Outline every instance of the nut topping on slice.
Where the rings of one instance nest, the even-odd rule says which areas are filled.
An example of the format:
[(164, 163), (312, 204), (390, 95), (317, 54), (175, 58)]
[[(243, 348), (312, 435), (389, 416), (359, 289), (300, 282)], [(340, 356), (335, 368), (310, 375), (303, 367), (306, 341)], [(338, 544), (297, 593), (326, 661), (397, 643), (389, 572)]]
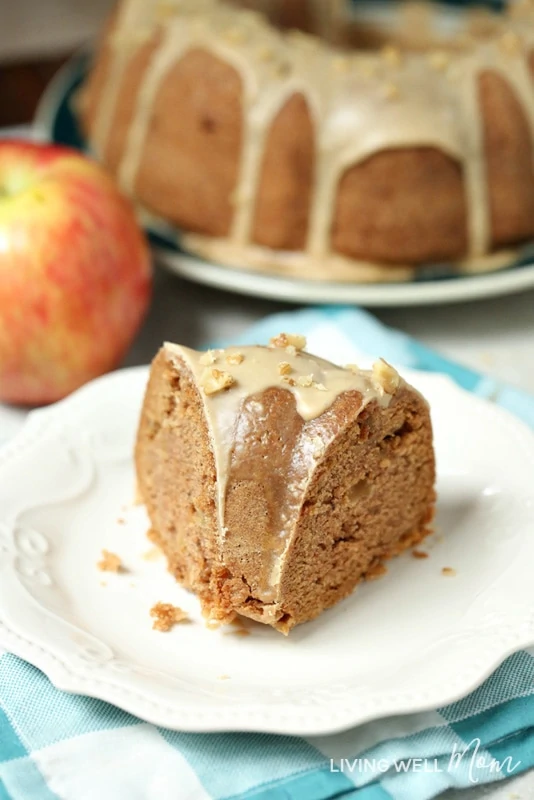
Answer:
[(291, 377), (287, 376), (282, 376), (282, 381), (288, 384), (293, 387), (297, 385), (297, 383), (295, 379)]
[(373, 364), (373, 377), (376, 383), (388, 394), (394, 394), (400, 383), (400, 377), (397, 371), (383, 359), (380, 359)]
[(313, 375), (311, 374), (309, 375), (303, 376), (299, 376), (297, 379), (297, 384), (302, 387), (306, 388), (311, 387), (314, 385)]
[(199, 357), (199, 363), (204, 366), (209, 366), (215, 363), (217, 359), (218, 355), (218, 351), (208, 350)]
[(283, 348), (293, 347), (297, 351), (303, 350), (306, 346), (306, 339), (303, 335), (294, 334), (280, 333), (279, 335), (270, 339), (269, 345), (270, 347)]
[(288, 362), (283, 361), (278, 364), (278, 370), (279, 374), (283, 376), (288, 375), (292, 372), (292, 368), (289, 362)]
[(231, 353), (226, 356), (226, 362), (230, 365), (235, 365), (233, 366), (240, 365), (244, 360), (245, 356), (240, 352), (234, 352), (236, 353)]
[(202, 376), (201, 385), (206, 395), (212, 395), (232, 387), (236, 382), (235, 378), (227, 372), (214, 368), (212, 369), (207, 369)]

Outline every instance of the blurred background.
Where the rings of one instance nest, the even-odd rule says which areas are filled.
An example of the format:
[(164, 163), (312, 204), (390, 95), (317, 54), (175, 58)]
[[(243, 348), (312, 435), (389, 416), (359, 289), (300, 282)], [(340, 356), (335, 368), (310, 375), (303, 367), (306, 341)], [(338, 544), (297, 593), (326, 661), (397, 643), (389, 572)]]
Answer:
[(29, 122), (32, 118), (39, 98), (50, 79), (65, 60), (81, 45), (94, 37), (113, 4), (113, 0), (25, 0), (3, 0), (0, 4), (0, 128)]

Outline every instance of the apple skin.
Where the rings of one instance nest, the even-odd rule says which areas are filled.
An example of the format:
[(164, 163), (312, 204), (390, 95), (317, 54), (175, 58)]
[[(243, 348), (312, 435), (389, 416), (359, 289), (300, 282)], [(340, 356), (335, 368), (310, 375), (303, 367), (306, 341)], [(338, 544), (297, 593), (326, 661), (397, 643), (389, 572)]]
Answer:
[(103, 168), (75, 151), (64, 147), (0, 139), (0, 399), (13, 404), (40, 405), (60, 399), (91, 379), (116, 367), (127, 350), (145, 315), (151, 295), (151, 263), (147, 243), (137, 223), (132, 206), (122, 195)]

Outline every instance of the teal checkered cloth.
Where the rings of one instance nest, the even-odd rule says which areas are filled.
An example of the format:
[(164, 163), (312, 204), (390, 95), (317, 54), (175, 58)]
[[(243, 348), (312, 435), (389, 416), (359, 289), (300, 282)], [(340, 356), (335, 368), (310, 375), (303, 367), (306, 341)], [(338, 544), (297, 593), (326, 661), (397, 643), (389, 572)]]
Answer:
[[(60, 692), (38, 670), (7, 652), (0, 655), (0, 800), (95, 800), (318, 800), (356, 797), (360, 800), (428, 800), (446, 789), (500, 781), (534, 767), (534, 651), (511, 655), (481, 687), (462, 700), (435, 711), (377, 721), (338, 735), (306, 738), (257, 734), (186, 734), (154, 727), (104, 702)], [(327, 333), (369, 355), (381, 355), (397, 365), (447, 373), (466, 389), (496, 401), (534, 426), (534, 399), (518, 390), (489, 379), (445, 359), (402, 334), (382, 327), (372, 316), (360, 310), (338, 308), (287, 313), (268, 318), (247, 332), (240, 342), (262, 342), (283, 329), (303, 333), (317, 341)]]

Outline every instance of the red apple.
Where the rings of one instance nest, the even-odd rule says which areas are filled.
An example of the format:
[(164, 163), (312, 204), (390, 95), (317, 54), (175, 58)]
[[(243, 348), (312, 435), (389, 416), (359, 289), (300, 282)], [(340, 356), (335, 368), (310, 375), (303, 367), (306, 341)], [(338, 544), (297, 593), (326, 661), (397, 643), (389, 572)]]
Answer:
[(0, 399), (8, 402), (33, 405), (47, 403), (60, 399), (87, 381), (112, 369), (119, 363), (144, 317), (150, 299), (151, 271), (148, 247), (136, 221), (133, 209), (104, 170), (94, 162), (68, 148), (0, 139)]

